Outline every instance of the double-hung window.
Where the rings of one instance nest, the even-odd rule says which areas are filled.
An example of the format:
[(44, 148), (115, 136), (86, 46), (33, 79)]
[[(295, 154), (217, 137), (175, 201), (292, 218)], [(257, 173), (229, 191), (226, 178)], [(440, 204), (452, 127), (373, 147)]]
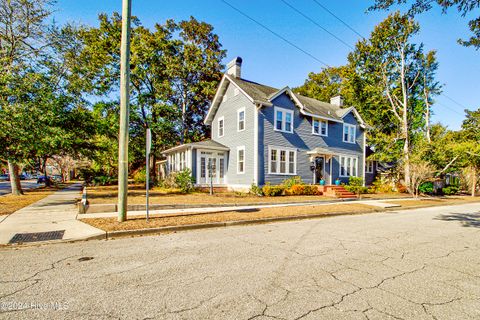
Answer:
[(344, 123), (343, 128), (343, 142), (351, 143), (355, 143), (356, 133), (356, 126), (354, 125)]
[(370, 160), (367, 160), (366, 163), (366, 173), (373, 173), (374, 171), (374, 161)]
[(237, 147), (237, 174), (241, 174), (245, 173), (245, 146), (239, 146), (241, 147)]
[(245, 130), (245, 108), (242, 108), (237, 111), (237, 131), (241, 131)]
[(220, 117), (218, 120), (218, 137), (223, 137), (224, 135), (224, 117)]
[(276, 107), (274, 108), (275, 116), (274, 122), (275, 124), (275, 130), (278, 131), (293, 133), (293, 110), (284, 109), (282, 108)]
[(272, 174), (293, 175), (296, 174), (296, 150), (292, 149), (277, 147), (269, 147), (269, 173)]
[(321, 120), (313, 118), (312, 123), (312, 134), (324, 136), (328, 136), (328, 121), (326, 120)]
[(343, 177), (358, 176), (358, 159), (357, 157), (345, 156), (341, 156), (339, 157), (340, 165), (340, 176)]

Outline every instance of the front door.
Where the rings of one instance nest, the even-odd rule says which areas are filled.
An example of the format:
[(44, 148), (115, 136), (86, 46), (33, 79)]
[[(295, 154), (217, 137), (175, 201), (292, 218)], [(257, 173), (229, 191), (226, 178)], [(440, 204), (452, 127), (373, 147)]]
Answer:
[(325, 179), (325, 160), (323, 156), (321, 157), (319, 157), (315, 158), (315, 172), (314, 170), (315, 175), (315, 179), (314, 183), (318, 185), (321, 179)]
[(205, 185), (209, 185), (211, 180), (215, 185), (224, 183), (224, 176), (225, 166), (224, 153), (201, 151), (199, 161), (199, 184)]

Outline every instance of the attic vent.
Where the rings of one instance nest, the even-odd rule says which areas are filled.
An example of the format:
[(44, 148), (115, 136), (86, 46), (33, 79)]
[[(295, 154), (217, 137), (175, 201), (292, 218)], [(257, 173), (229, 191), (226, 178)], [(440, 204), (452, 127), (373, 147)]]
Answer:
[(234, 96), (237, 96), (239, 94), (239, 90), (240, 89), (236, 88), (234, 90)]

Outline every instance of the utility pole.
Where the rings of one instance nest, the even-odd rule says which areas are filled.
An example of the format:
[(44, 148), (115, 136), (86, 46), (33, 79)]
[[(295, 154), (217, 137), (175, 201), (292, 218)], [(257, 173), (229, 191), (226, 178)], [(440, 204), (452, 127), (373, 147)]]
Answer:
[(130, 68), (129, 64), (130, 60), (130, 34), (131, 0), (122, 0), (122, 22), (121, 45), (120, 78), (120, 121), (119, 144), (118, 171), (118, 221), (123, 223), (127, 218), (127, 206), (128, 184), (128, 151), (129, 129), (129, 94)]

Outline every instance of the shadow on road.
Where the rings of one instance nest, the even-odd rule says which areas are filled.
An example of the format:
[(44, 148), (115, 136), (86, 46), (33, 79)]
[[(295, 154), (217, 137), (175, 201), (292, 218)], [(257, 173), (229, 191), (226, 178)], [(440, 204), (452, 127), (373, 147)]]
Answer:
[(457, 221), (461, 222), (462, 226), (467, 227), (473, 227), (480, 228), (480, 212), (475, 212), (477, 213), (453, 213), (441, 215), (436, 218), (436, 220), (451, 221)]

